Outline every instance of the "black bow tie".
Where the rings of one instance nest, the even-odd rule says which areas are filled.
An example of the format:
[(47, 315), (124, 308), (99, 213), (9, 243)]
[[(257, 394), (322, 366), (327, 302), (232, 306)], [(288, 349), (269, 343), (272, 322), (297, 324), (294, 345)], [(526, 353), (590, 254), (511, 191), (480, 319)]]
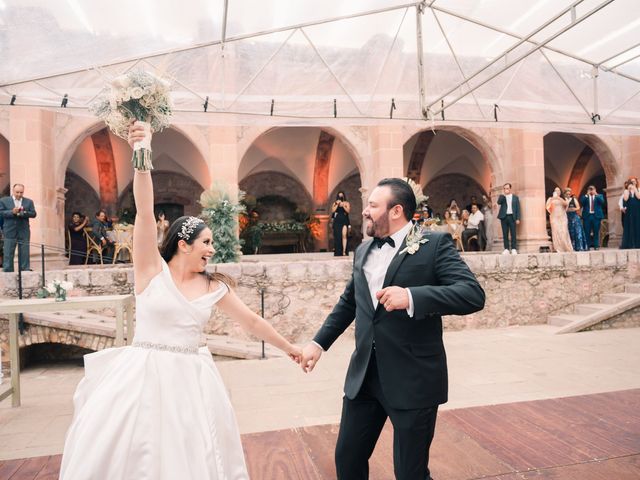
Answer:
[(386, 243), (387, 243), (393, 248), (395, 248), (395, 243), (393, 239), (393, 238), (387, 236), (387, 237), (380, 238), (376, 237), (373, 238), (373, 244), (380, 248)]

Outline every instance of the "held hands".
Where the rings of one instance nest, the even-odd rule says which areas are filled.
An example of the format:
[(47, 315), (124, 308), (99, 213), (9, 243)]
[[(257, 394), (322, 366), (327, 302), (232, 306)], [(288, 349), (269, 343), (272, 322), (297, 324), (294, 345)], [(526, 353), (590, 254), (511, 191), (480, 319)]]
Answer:
[(303, 352), (303, 351), (300, 347), (290, 344), (288, 348), (285, 351), (291, 360), (292, 360), (298, 364), (300, 364), (302, 360)]
[(395, 286), (391, 286), (376, 292), (376, 297), (381, 305), (385, 308), (386, 311), (401, 310), (406, 310), (409, 306), (409, 301), (408, 294), (405, 288)]
[(311, 372), (322, 355), (323, 351), (319, 346), (312, 342), (309, 342), (302, 350), (302, 356), (300, 364), (302, 369), (305, 373)]

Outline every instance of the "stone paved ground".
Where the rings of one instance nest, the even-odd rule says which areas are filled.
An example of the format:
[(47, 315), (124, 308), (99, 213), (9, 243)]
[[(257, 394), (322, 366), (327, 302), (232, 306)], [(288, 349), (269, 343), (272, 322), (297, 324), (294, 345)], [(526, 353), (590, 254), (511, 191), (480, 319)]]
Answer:
[[(450, 369), (450, 402), (442, 408), (446, 409), (640, 388), (640, 328), (607, 330), (554, 336), (554, 328), (546, 325), (500, 329), (447, 332), (445, 336)], [(229, 390), (242, 433), (255, 432), (338, 422), (341, 404), (342, 384), (353, 340), (340, 340), (323, 357), (313, 373), (305, 375), (286, 358), (218, 362), (218, 367)], [(83, 372), (79, 366), (59, 365), (28, 368), (22, 376), (23, 407), (11, 409), (9, 399), (0, 403), (0, 460), (61, 453), (65, 433), (71, 419), (73, 391)]]

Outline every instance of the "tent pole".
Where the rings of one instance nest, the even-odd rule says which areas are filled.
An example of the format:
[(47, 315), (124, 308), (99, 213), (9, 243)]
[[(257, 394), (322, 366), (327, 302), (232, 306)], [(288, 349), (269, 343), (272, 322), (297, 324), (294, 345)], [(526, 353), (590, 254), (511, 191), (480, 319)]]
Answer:
[[(508, 63), (502, 68), (475, 86), (467, 93), (459, 96), (434, 113), (436, 115), (446, 108), (454, 104), (470, 93), (476, 90), (499, 75), (503, 72), (510, 68), (515, 64), (526, 58), (569, 30), (599, 11), (606, 6), (615, 0), (607, 0), (588, 12), (571, 24), (566, 26), (543, 41), (530, 51), (517, 57), (516, 59)], [(515, 48), (515, 46), (509, 49), (500, 56), (495, 59), (487, 65), (468, 78), (470, 80), (488, 68)], [(428, 106), (430, 107), (442, 100), (448, 95), (457, 89), (461, 85), (457, 85)], [(532, 36), (560, 17), (555, 18), (546, 22), (544, 26), (540, 27), (527, 37), (528, 38)], [(523, 43), (527, 40), (523, 39), (518, 45)]]
[(427, 110), (425, 107), (425, 87), (423, 63), (424, 56), (423, 55), (423, 43), (422, 20), (425, 6), (425, 2), (415, 5), (416, 13), (416, 32), (417, 52), (418, 86), (418, 96), (420, 112), (425, 119), (429, 118)]

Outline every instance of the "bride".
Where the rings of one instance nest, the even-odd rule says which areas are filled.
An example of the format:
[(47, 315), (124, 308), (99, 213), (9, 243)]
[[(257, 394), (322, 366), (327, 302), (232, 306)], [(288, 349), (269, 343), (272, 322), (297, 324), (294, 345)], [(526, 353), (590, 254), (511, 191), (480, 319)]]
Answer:
[[(207, 274), (205, 267), (214, 253), (212, 231), (197, 217), (180, 217), (169, 227), (160, 254), (156, 246), (157, 238), (152, 181), (150, 171), (134, 171), (134, 196), (137, 209), (133, 241), (136, 305), (136, 332), (131, 346), (103, 350), (85, 356), (85, 374), (74, 395), (74, 417), (66, 438), (60, 476), (62, 480), (105, 479), (157, 480), (164, 479), (222, 480), (247, 480), (248, 476), (236, 420), (221, 377), (207, 348), (198, 346), (202, 330), (215, 306), (240, 323), (245, 330), (283, 350), (296, 362), (300, 361), (301, 351), (276, 332), (270, 324), (250, 310), (231, 289), (232, 281), (221, 274)], [(134, 124), (129, 129), (129, 144), (142, 140), (145, 134), (141, 126)]]

